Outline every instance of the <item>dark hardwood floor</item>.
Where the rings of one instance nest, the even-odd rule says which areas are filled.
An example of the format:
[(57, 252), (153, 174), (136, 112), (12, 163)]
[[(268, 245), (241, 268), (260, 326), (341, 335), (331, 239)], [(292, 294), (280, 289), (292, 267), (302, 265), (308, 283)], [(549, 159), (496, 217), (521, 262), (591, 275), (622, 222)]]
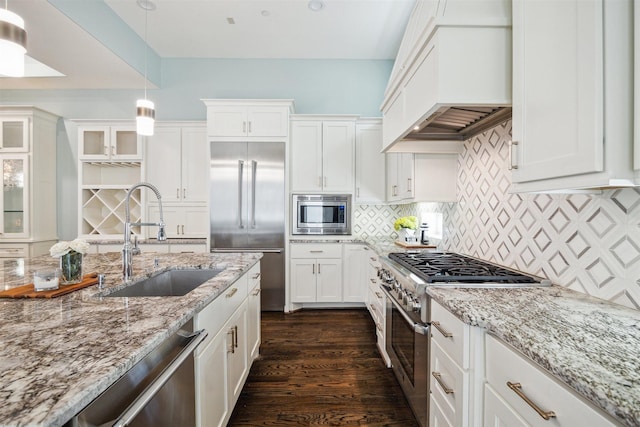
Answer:
[(262, 337), (261, 356), (254, 363), (228, 426), (299, 426), (322, 425), (339, 426), (350, 425), (373, 426), (398, 426), (409, 427), (417, 425), (412, 413), (391, 370), (385, 367), (375, 344), (375, 326), (366, 309), (348, 310), (304, 310), (289, 314), (268, 312), (262, 313)]

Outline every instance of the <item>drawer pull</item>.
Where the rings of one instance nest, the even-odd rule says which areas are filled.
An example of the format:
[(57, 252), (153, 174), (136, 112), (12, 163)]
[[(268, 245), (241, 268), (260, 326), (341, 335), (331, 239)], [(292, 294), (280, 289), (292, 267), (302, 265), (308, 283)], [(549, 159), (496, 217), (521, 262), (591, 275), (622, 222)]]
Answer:
[(233, 288), (230, 292), (226, 294), (226, 298), (230, 298), (234, 296), (237, 293), (238, 289), (239, 288)]
[(442, 327), (439, 321), (432, 321), (432, 324), (444, 337), (449, 338), (453, 337), (453, 335), (452, 333), (447, 331), (443, 328)]
[(253, 277), (252, 275), (252, 280), (256, 280), (256, 279), (260, 278), (261, 273), (256, 273)]
[(543, 419), (548, 420), (551, 418), (555, 418), (556, 414), (552, 411), (544, 411), (540, 408), (520, 390), (522, 387), (520, 383), (513, 383), (507, 380), (507, 386), (513, 391), (533, 409), (540, 415)]
[(375, 294), (378, 297), (376, 298), (382, 299), (383, 297), (383, 295), (379, 292), (376, 291)]
[(446, 394), (453, 394), (454, 390), (450, 387), (446, 386), (442, 380), (441, 375), (439, 372), (432, 372), (432, 376), (434, 377), (436, 381), (442, 389)]
[(321, 250), (311, 250), (308, 252), (313, 253), (322, 253), (325, 251)]
[(259, 295), (261, 293), (261, 289), (256, 289), (253, 293), (252, 295), (255, 296)]

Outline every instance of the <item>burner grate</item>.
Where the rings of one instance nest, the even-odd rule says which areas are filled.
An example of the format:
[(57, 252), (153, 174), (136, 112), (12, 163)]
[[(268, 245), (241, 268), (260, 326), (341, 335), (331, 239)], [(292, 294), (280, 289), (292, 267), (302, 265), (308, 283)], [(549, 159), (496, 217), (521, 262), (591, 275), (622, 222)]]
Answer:
[(493, 282), (498, 283), (533, 283), (537, 282), (534, 278), (508, 269), (484, 262), (459, 254), (435, 252), (426, 252), (422, 253), (390, 253), (389, 257), (414, 273), (428, 283), (450, 282), (481, 283)]

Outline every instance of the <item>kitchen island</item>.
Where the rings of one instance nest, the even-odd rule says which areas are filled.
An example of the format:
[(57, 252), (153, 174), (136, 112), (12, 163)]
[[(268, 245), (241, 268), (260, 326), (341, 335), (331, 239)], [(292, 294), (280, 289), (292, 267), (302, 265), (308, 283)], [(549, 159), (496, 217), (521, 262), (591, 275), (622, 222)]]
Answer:
[[(102, 293), (126, 286), (122, 281), (122, 261), (119, 253), (85, 255), (84, 272), (105, 274), (105, 290), (101, 291), (95, 285), (55, 299), (0, 299), (0, 310), (4, 325), (0, 330), (0, 425), (61, 426), (106, 389), (147, 354), (171, 335), (251, 268), (262, 256), (258, 253), (173, 254), (144, 253), (134, 258), (134, 281), (168, 268), (219, 268), (225, 270), (183, 297), (147, 297), (125, 298), (102, 297)], [(32, 274), (36, 269), (55, 267), (58, 260), (47, 256), (28, 259), (5, 260), (2, 268), (3, 288), (8, 289), (32, 282)]]

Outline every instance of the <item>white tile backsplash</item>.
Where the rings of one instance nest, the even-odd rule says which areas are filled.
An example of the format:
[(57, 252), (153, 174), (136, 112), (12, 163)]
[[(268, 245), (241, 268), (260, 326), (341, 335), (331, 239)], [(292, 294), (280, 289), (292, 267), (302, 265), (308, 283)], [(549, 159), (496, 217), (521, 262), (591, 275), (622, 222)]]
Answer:
[(466, 142), (459, 160), (457, 203), (418, 204), (402, 207), (403, 211), (434, 211), (443, 213), (444, 223), (443, 248), (502, 264), (551, 279), (554, 283), (640, 310), (640, 189), (625, 189), (609, 190), (596, 194), (551, 195), (547, 194), (512, 194), (508, 192), (510, 185), (510, 174), (507, 169), (507, 144), (511, 137), (511, 122), (508, 121)]

